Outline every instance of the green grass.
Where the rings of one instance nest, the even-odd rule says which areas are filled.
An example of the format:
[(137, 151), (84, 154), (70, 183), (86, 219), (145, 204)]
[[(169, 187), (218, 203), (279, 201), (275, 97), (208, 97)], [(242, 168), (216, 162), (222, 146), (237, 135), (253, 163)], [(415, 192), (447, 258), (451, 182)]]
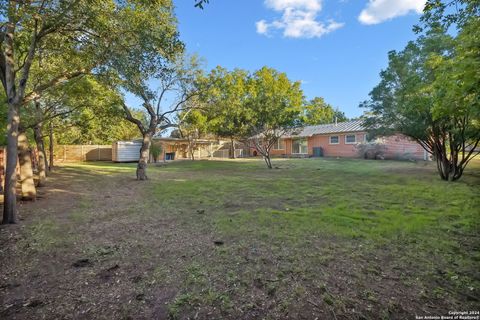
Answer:
[[(360, 238), (382, 241), (402, 237), (428, 241), (439, 231), (447, 233), (459, 229), (471, 232), (478, 229), (478, 210), (479, 200), (473, 187), (465, 183), (447, 183), (439, 180), (432, 170), (422, 171), (423, 164), (345, 160), (292, 160), (278, 162), (281, 169), (267, 170), (256, 162), (212, 162), (177, 163), (161, 170), (170, 177), (155, 185), (152, 190), (153, 198), (162, 201), (163, 206), (171, 206), (178, 210), (195, 206), (214, 215), (217, 230), (226, 234), (240, 234), (251, 231), (258, 234), (265, 230), (273, 237), (291, 236), (294, 240), (301, 235), (317, 235), (326, 233), (337, 236)], [(413, 169), (417, 171), (409, 173)]]

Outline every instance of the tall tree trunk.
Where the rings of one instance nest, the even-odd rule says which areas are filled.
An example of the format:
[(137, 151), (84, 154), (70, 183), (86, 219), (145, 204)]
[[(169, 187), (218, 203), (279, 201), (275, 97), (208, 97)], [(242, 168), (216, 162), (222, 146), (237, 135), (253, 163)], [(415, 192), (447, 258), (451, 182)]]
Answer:
[(52, 123), (50, 123), (49, 128), (49, 154), (48, 169), (50, 173), (53, 169), (54, 161), (54, 146), (53, 131), (53, 127)]
[(191, 160), (194, 161), (195, 159), (194, 153), (195, 149), (195, 144), (194, 139), (190, 138), (189, 139), (189, 149), (191, 157)]
[(17, 204), (16, 199), (16, 192), (17, 174), (16, 170), (17, 166), (18, 145), (19, 117), (18, 106), (10, 101), (8, 102), (8, 123), (7, 128), (8, 130), (7, 137), (5, 181), (3, 217), (2, 224), (11, 224), (16, 223)]
[(234, 159), (236, 158), (235, 153), (235, 142), (233, 138), (231, 138), (231, 157), (229, 158)]
[(150, 133), (145, 133), (144, 135), (143, 133), (142, 145), (140, 151), (140, 158), (137, 166), (136, 177), (137, 175), (137, 180), (147, 180), (148, 178), (146, 172), (150, 149), (151, 144), (151, 140), (152, 134)]
[[(4, 76), (2, 82), (6, 93), (8, 109), (7, 140), (7, 156), (4, 201), (4, 210), (2, 223), (15, 223), (17, 210), (16, 195), (16, 185), (17, 179), (16, 172), (18, 149), (18, 138), (20, 119), (19, 110), (24, 98), (28, 79), (31, 66), (33, 62), (37, 45), (38, 35), (35, 27), (35, 32), (32, 36), (30, 45), (20, 70), (16, 70), (15, 63), (16, 59), (14, 50), (15, 46), (15, 35), (18, 17), (16, 12), (17, 4), (11, 1), (8, 12), (8, 22), (6, 23), (2, 49), (5, 57), (2, 70)], [(21, 75), (17, 87), (16, 78), (17, 73)]]
[(46, 157), (44, 140), (42, 133), (42, 123), (39, 123), (33, 128), (34, 132), (34, 137), (36, 144), (38, 152), (38, 170), (39, 178), (38, 187), (41, 187), (45, 185), (47, 175), (48, 161)]
[(19, 132), (18, 141), (18, 155), (20, 167), (20, 179), (22, 195), (22, 199), (32, 201), (36, 200), (36, 190), (33, 173), (31, 154), (31, 152), (25, 132)]

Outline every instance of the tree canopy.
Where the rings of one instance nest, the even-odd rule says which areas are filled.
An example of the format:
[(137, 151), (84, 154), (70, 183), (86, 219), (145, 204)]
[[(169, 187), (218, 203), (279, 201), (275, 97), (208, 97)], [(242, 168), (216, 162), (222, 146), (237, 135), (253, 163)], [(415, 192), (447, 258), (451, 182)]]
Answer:
[(336, 121), (341, 122), (348, 121), (348, 119), (343, 112), (327, 103), (326, 103), (324, 99), (320, 97), (316, 97), (309, 101), (304, 104), (304, 109), (302, 119), (303, 124), (308, 125), (315, 125), (332, 123)]
[(270, 150), (281, 135), (292, 128), (302, 125), (302, 115), (304, 104), (303, 92), (300, 87), (300, 82), (293, 82), (289, 80), (285, 73), (279, 72), (272, 68), (264, 67), (253, 73), (238, 69), (230, 71), (218, 66), (203, 80), (207, 89), (200, 96), (202, 105), (200, 111), (205, 115), (209, 132), (219, 137), (231, 139), (231, 158), (235, 155), (235, 141), (240, 141), (257, 149), (265, 157), (267, 165), (271, 168), (270, 157)]
[[(447, 6), (439, 1), (430, 1), (427, 5), (427, 10), (422, 19), (424, 23), (423, 28), (416, 28), (420, 33), (416, 41), (411, 41), (402, 52), (393, 51), (389, 53), (389, 66), (381, 72), (381, 82), (370, 92), (370, 100), (362, 104), (371, 112), (365, 123), (373, 130), (381, 133), (400, 132), (416, 140), (436, 159), (440, 177), (445, 180), (458, 180), (462, 175), (465, 167), (475, 154), (480, 141), (480, 73), (480, 39), (477, 34), (480, 29), (480, 18), (469, 10), (470, 1), (458, 1), (463, 6), (459, 13), (451, 15), (445, 14)], [(454, 24), (459, 31), (453, 35), (447, 31)]]
[(33, 101), (39, 107), (47, 91), (62, 85), (83, 75), (95, 75), (97, 80), (115, 87), (119, 83), (128, 79), (147, 79), (182, 49), (183, 45), (178, 38), (176, 18), (171, 0), (144, 1), (140, 0), (117, 1), (113, 0), (100, 1), (96, 0), (58, 1), (3, 1), (0, 7), (0, 78), (6, 97), (8, 111), (7, 154), (5, 182), (4, 223), (14, 223), (16, 208), (16, 176), (18, 139), (22, 118), (30, 116), (26, 106)]

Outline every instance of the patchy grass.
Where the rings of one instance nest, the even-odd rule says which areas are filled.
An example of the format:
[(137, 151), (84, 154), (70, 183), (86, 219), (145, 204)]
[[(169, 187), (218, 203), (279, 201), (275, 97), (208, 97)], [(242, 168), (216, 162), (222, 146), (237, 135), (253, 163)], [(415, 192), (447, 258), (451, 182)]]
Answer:
[[(1, 317), (51, 318), (68, 316), (112, 318), (233, 319), (279, 318), (402, 319), (419, 315), (442, 315), (451, 310), (474, 310), (479, 308), (480, 270), (479, 212), (480, 160), (474, 160), (461, 181), (453, 183), (442, 182), (437, 176), (432, 164), (403, 162), (330, 159), (278, 160), (274, 162), (275, 169), (269, 170), (258, 160), (177, 162), (159, 167), (149, 166), (149, 182), (134, 181), (135, 164), (92, 163), (65, 165), (53, 176), (42, 200), (22, 205), (22, 225), (1, 228), (2, 254), (13, 258), (2, 262), (3, 277), (0, 284), (4, 303), (0, 310)], [(74, 267), (76, 261), (81, 260), (86, 267)]]

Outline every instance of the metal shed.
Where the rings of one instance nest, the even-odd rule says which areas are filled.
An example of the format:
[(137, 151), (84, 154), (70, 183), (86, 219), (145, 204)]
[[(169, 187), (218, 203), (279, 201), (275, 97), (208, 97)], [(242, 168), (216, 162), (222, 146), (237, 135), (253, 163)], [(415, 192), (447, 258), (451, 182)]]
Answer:
[(138, 141), (117, 141), (112, 144), (112, 162), (137, 162), (140, 157), (140, 150), (142, 143)]

